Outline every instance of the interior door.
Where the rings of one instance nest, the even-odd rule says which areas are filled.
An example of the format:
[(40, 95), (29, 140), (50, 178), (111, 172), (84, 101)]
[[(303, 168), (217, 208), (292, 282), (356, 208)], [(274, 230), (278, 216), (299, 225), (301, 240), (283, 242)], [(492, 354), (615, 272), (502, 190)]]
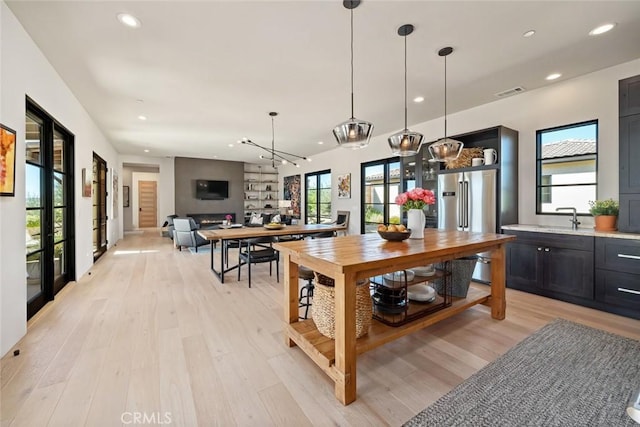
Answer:
[(157, 227), (157, 181), (138, 181), (138, 202), (139, 212), (138, 227), (140, 228)]

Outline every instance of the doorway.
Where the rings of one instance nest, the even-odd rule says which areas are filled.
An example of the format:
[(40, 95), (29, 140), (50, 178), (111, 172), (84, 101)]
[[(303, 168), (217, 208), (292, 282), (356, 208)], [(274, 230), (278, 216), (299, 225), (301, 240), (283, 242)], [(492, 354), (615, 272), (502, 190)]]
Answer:
[(93, 153), (92, 182), (92, 194), (93, 216), (92, 228), (93, 236), (93, 256), (94, 262), (103, 254), (106, 252), (108, 243), (107, 234), (107, 164), (108, 163), (95, 153)]
[(75, 279), (75, 251), (73, 235), (74, 226), (73, 155), (74, 136), (28, 97), (25, 119), (25, 156), (26, 254), (27, 319), (29, 319), (49, 301), (71, 280)]

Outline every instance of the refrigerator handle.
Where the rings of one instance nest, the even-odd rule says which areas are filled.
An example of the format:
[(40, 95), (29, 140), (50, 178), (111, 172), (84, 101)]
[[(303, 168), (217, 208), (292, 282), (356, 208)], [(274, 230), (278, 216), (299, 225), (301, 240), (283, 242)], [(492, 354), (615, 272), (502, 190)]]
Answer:
[(458, 185), (458, 191), (457, 204), (458, 202), (457, 216), (458, 228), (463, 228), (464, 207), (464, 203), (463, 182), (459, 180)]
[(469, 226), (469, 213), (470, 209), (469, 196), (469, 182), (465, 180), (464, 185), (464, 228), (468, 228)]

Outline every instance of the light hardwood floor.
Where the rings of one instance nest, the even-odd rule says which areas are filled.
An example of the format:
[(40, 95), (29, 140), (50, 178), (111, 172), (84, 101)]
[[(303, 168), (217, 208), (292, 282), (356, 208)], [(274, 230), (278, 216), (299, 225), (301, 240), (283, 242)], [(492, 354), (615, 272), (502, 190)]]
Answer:
[(28, 324), (28, 334), (14, 347), (22, 352), (15, 358), (10, 351), (1, 361), (1, 426), (98, 426), (131, 425), (136, 420), (157, 425), (194, 426), (270, 426), (338, 425), (343, 426), (398, 426), (530, 334), (558, 316), (640, 340), (640, 321), (634, 320), (515, 291), (507, 290), (507, 318), (501, 322), (491, 319), (488, 307), (478, 306), (448, 320), (364, 354), (358, 358), (358, 400), (345, 408), (334, 398), (332, 382), (298, 349), (285, 347), (282, 332), (282, 284), (269, 277), (267, 264), (256, 266), (251, 289), (247, 288), (246, 267), (240, 282), (231, 274), (227, 283), (221, 285), (209, 270), (209, 255), (177, 251), (156, 229), (140, 235), (129, 235), (108, 251), (80, 281), (70, 284)]

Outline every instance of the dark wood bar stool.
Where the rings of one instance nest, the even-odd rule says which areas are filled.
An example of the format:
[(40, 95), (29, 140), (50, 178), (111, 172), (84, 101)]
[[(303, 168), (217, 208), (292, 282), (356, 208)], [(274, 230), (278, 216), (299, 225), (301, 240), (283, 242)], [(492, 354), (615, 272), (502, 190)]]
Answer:
[(300, 308), (305, 307), (305, 312), (304, 317), (300, 316), (301, 319), (307, 319), (309, 309), (312, 305), (311, 300), (313, 298), (314, 286), (313, 279), (314, 281), (314, 271), (301, 265), (298, 268), (298, 276), (300, 279), (307, 280), (307, 283), (300, 289), (299, 304)]

